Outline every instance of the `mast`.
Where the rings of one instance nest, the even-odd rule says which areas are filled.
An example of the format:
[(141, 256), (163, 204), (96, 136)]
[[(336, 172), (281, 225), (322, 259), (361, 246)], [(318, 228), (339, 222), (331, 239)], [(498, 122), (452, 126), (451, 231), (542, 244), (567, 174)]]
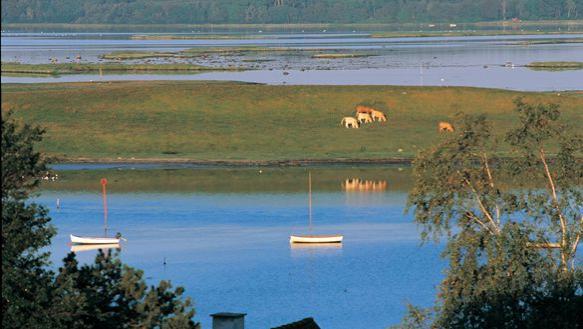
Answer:
[(107, 225), (108, 214), (107, 201), (106, 191), (107, 179), (103, 178), (101, 180), (102, 189), (102, 193), (104, 212), (104, 236), (107, 237), (108, 226)]
[(309, 172), (309, 211), (309, 230), (311, 233), (312, 229), (312, 197), (311, 178), (311, 172)]

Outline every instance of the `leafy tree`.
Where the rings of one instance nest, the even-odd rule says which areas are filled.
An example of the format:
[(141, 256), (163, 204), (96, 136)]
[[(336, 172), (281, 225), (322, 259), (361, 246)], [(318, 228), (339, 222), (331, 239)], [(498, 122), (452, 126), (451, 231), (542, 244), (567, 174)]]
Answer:
[(192, 321), (194, 314), (190, 299), (180, 300), (184, 291), (181, 287), (171, 292), (171, 283), (163, 281), (156, 287), (148, 287), (143, 278), (143, 272), (122, 264), (118, 257), (110, 252), (105, 253), (100, 250), (93, 264), (80, 267), (73, 253), (69, 254), (64, 260), (64, 265), (60, 270), (56, 279), (60, 304), (55, 306), (59, 312), (53, 312), (59, 315), (58, 320), (69, 327), (122, 328), (195, 328), (199, 326)]
[(53, 273), (46, 270), (49, 254), (41, 249), (49, 245), (55, 230), (49, 223), (50, 219), (45, 208), (34, 203), (26, 202), (31, 190), (39, 184), (39, 178), (46, 168), (40, 154), (34, 150), (33, 145), (40, 140), (44, 130), (24, 124), (20, 129), (7, 112), (1, 120), (2, 139), (1, 146), (2, 204), (2, 322), (3, 328), (42, 327), (50, 327), (50, 318), (47, 313), (50, 303), (50, 288)]
[(2, 118), (2, 310), (2, 327), (7, 328), (154, 328), (191, 329), (199, 326), (191, 320), (195, 314), (189, 298), (183, 299), (184, 288), (173, 289), (168, 281), (161, 281), (159, 285), (148, 287), (143, 278), (143, 272), (123, 264), (116, 255), (100, 251), (96, 257), (94, 264), (79, 266), (73, 252), (67, 256), (57, 275), (47, 269), (50, 264), (48, 260), (49, 253), (42, 249), (48, 246), (55, 232), (46, 209), (28, 200), (31, 192), (39, 183), (39, 177), (46, 173), (46, 165), (40, 154), (34, 149), (34, 145), (41, 140), (44, 130), (26, 125), (20, 127), (7, 112)]
[(436, 311), (430, 308), (425, 309), (413, 306), (415, 305), (407, 304), (407, 311), (401, 323), (397, 325), (391, 327), (388, 329), (422, 329), (431, 328), (433, 323), (435, 314), (433, 313)]
[[(419, 155), (415, 162), (415, 186), (409, 197), (409, 205), (414, 211), (416, 222), (423, 226), (423, 239), (447, 237), (448, 241), (444, 256), (448, 258), (450, 265), (440, 289), (438, 311), (432, 326), (447, 328), (573, 328), (583, 322), (583, 271), (574, 261), (583, 230), (582, 204), (583, 163), (576, 158), (583, 153), (583, 143), (580, 135), (567, 133), (569, 128), (559, 122), (560, 114), (558, 104), (528, 104), (517, 98), (515, 105), (520, 121), (516, 129), (509, 131), (502, 142), (495, 139), (485, 116), (462, 116), (460, 126), (454, 134), (435, 147)], [(496, 158), (501, 145), (510, 151), (510, 159)], [(555, 153), (551, 159), (549, 148)]]

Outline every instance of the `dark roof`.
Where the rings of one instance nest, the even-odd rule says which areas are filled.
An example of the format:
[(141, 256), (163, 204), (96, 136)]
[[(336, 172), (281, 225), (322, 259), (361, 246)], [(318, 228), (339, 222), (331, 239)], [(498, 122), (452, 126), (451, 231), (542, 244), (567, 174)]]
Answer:
[(237, 318), (246, 316), (246, 313), (237, 313), (225, 312), (221, 312), (219, 313), (211, 314), (210, 316), (214, 317), (233, 318)]
[(296, 322), (290, 323), (277, 327), (271, 329), (320, 329), (320, 328), (313, 318), (309, 317)]

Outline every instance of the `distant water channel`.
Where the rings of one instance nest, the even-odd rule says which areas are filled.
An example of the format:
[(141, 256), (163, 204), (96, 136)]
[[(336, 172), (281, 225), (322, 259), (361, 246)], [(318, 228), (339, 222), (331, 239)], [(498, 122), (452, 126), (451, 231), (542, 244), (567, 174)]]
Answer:
[[(238, 47), (245, 46), (268, 47), (286, 47), (294, 49), (319, 49), (323, 51), (364, 53), (372, 56), (365, 57), (334, 59), (316, 59), (304, 53), (282, 55), (277, 53), (263, 52), (253, 55), (238, 55), (226, 56), (219, 54), (187, 59), (167, 58), (149, 59), (149, 63), (188, 63), (216, 67), (240, 67), (246, 70), (239, 72), (208, 72), (200, 74), (93, 74), (50, 76), (2, 76), (1, 83), (25, 83), (132, 80), (232, 80), (271, 84), (409, 85), (432, 86), (470, 86), (532, 91), (583, 90), (583, 71), (534, 71), (523, 66), (534, 61), (583, 61), (583, 34), (404, 38), (373, 38), (362, 32), (348, 33), (301, 33), (265, 35), (261, 38), (173, 40), (134, 40), (131, 33), (2, 33), (2, 61), (16, 61), (24, 63), (49, 63), (49, 58), (55, 58), (60, 62), (72, 62), (79, 54), (82, 62), (102, 62), (98, 56), (115, 51), (180, 51), (191, 48), (204, 47)], [(133, 60), (126, 63), (142, 63), (147, 60)]]
[[(314, 189), (313, 202), (315, 233), (344, 233), (345, 241), (342, 246), (324, 247), (292, 247), (288, 241), (289, 234), (307, 232), (307, 168), (222, 169), (210, 168), (107, 166), (57, 166), (59, 181), (44, 183), (38, 201), (48, 207), (58, 232), (51, 248), (53, 261), (57, 264), (69, 251), (68, 234), (101, 234), (103, 225), (99, 178), (108, 177), (109, 220), (112, 233), (121, 232), (128, 240), (121, 249), (121, 258), (130, 265), (143, 269), (150, 283), (165, 279), (185, 287), (188, 295), (194, 299), (197, 312), (196, 318), (206, 329), (211, 327), (209, 314), (223, 311), (247, 313), (246, 322), (248, 328), (268, 328), (313, 316), (322, 328), (384, 328), (399, 321), (405, 312), (407, 303), (429, 307), (434, 301), (445, 264), (439, 256), (442, 246), (431, 243), (421, 247), (418, 230), (410, 215), (404, 214), (407, 191), (411, 186), (410, 169), (394, 167), (353, 167), (311, 168)], [(97, 251), (78, 252), (81, 262), (91, 262)], [(57, 198), (62, 206), (56, 209)]]

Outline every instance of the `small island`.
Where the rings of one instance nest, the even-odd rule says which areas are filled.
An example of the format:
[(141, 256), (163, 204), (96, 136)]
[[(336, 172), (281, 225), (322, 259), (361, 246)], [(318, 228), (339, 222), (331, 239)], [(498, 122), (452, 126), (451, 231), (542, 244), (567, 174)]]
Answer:
[(533, 62), (526, 65), (525, 66), (532, 69), (537, 70), (546, 70), (550, 71), (559, 70), (579, 70), (583, 69), (583, 62), (571, 61), (558, 61), (556, 62)]
[(348, 53), (319, 53), (321, 54), (316, 54), (312, 55), (312, 58), (319, 59), (334, 59), (353, 58), (368, 57), (373, 55), (368, 54)]
[(43, 64), (27, 64), (8, 62), (1, 63), (1, 70), (2, 74), (36, 74), (49, 75), (76, 74), (98, 72), (102, 73), (109, 72), (133, 72), (137, 71), (152, 72), (198, 71), (236, 71), (241, 69), (235, 67), (217, 68), (210, 67), (192, 64), (137, 64), (105, 63), (101, 64), (95, 63), (65, 63)]

